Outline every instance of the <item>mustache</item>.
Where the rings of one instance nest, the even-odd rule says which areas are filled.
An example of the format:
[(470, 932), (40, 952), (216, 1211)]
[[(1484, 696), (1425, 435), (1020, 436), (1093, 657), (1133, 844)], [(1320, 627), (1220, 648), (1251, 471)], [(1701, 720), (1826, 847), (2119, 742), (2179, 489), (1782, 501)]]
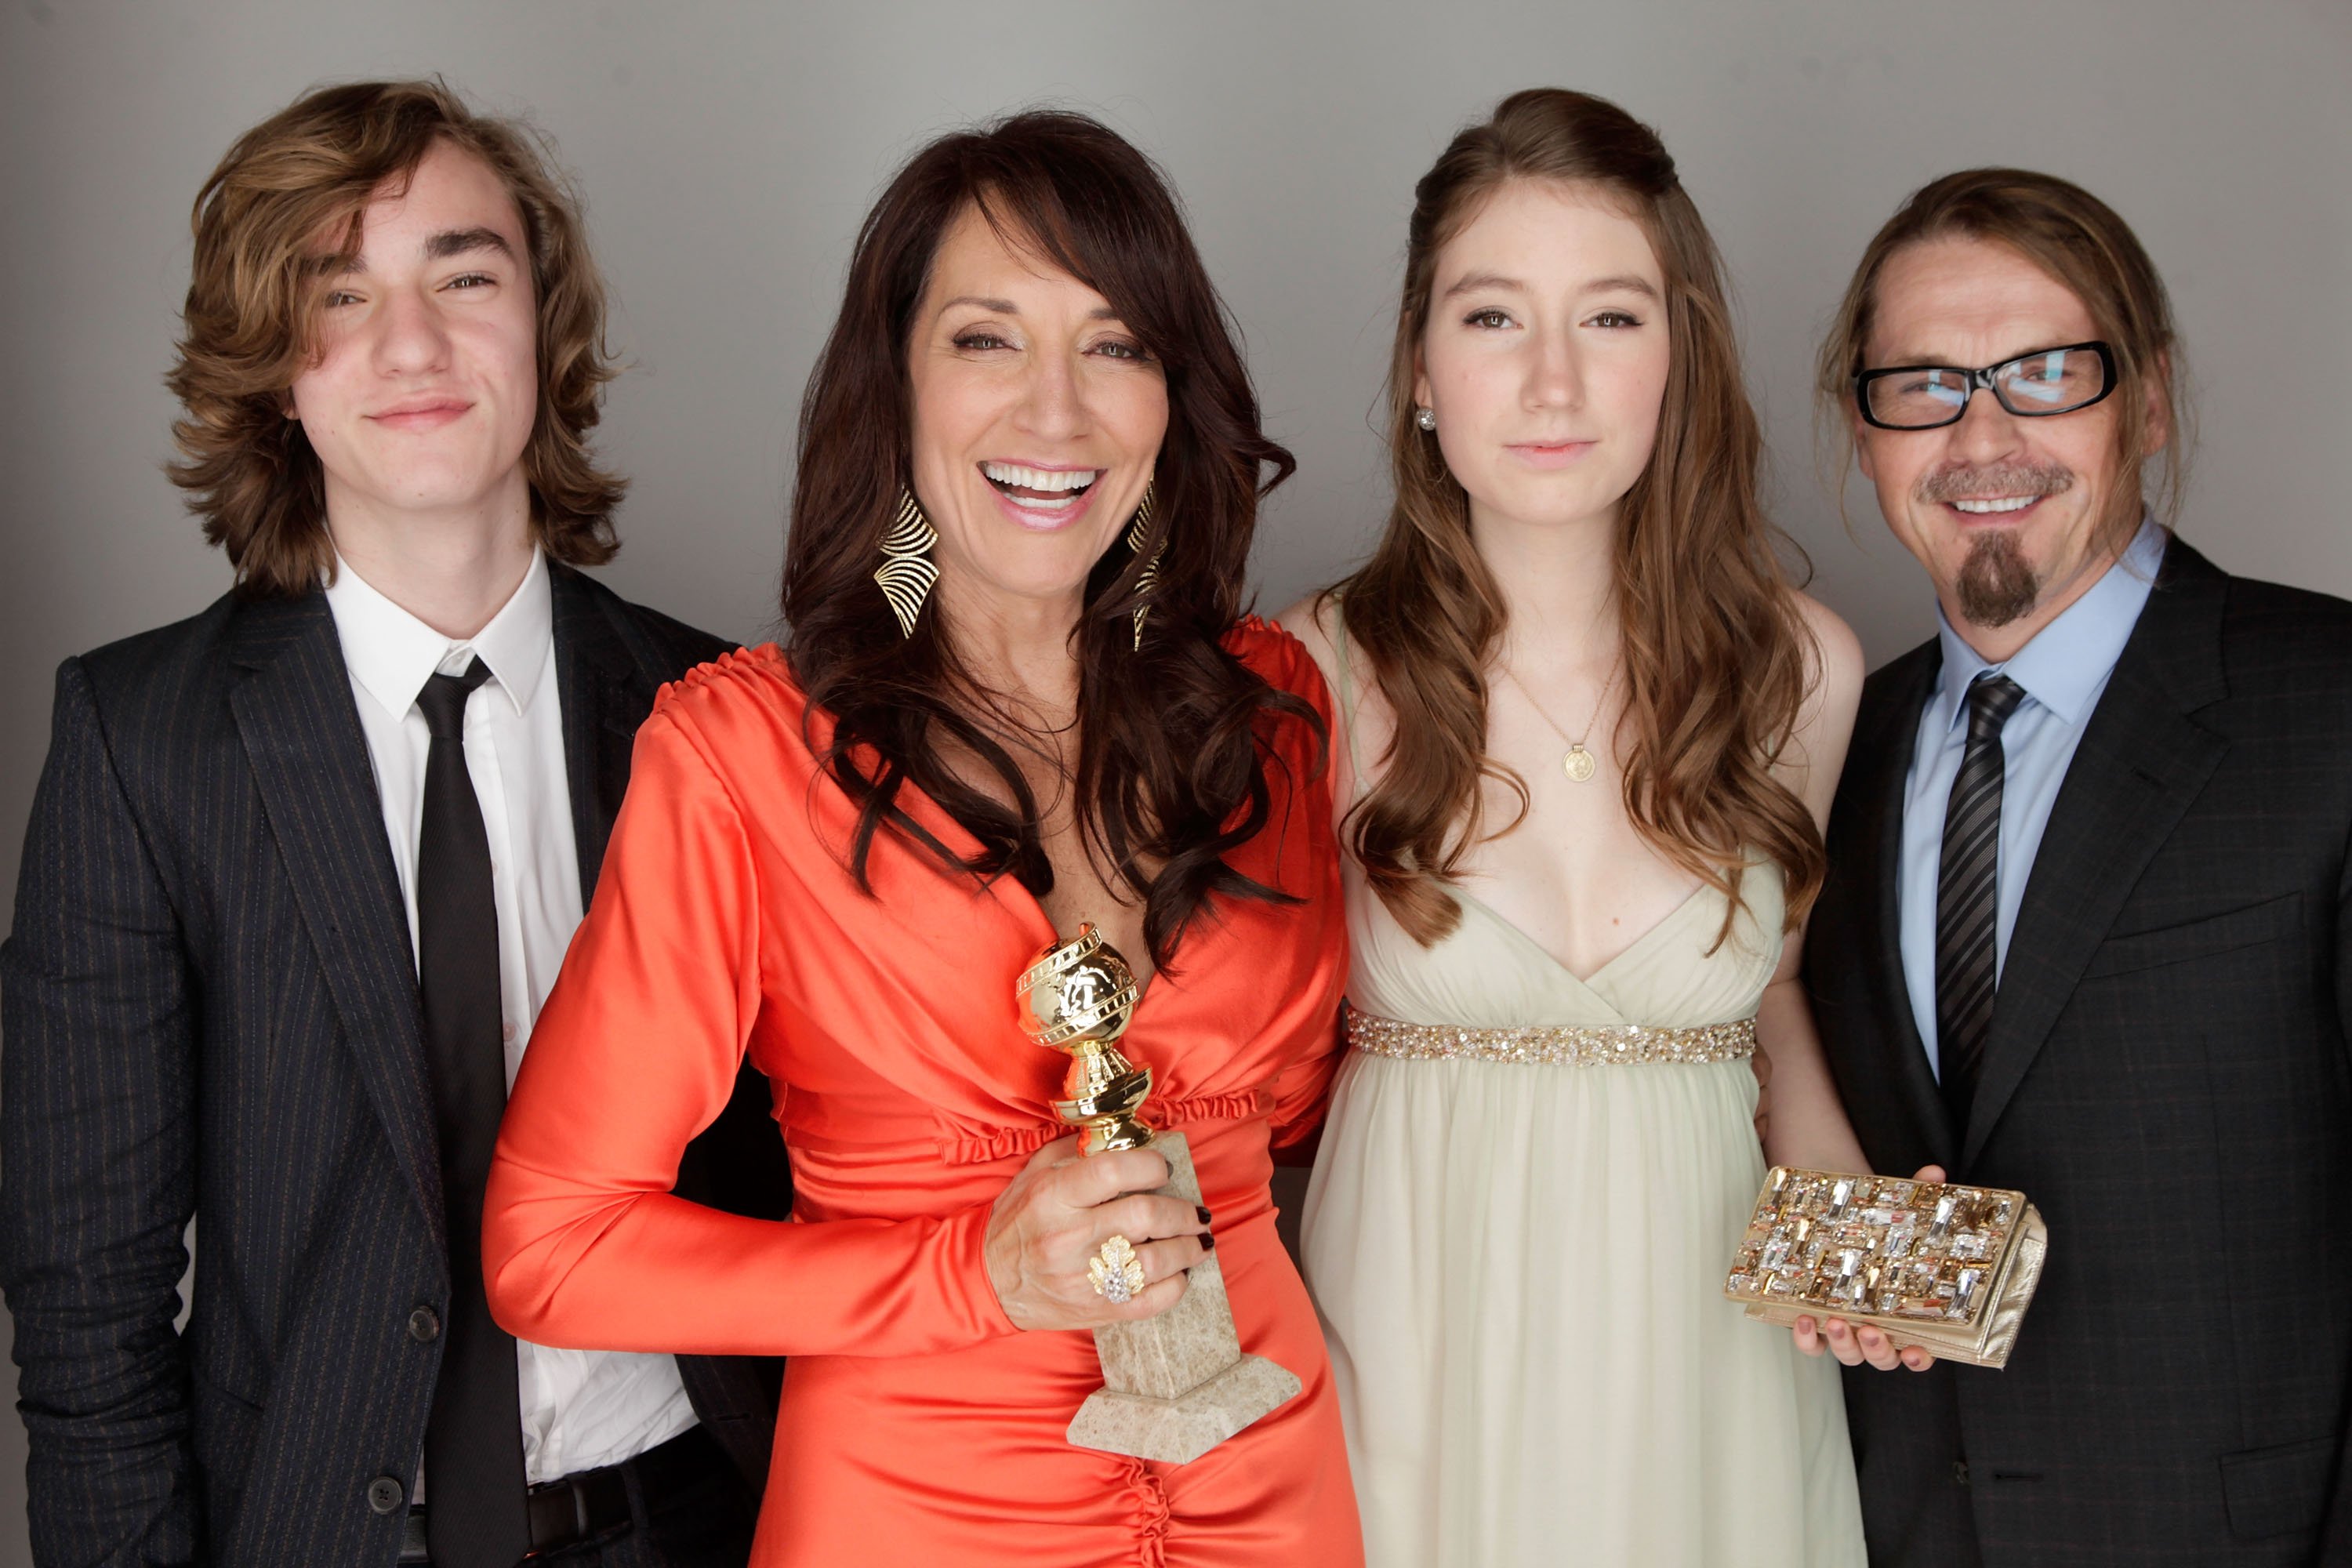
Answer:
[(1917, 499), (1923, 502), (1936, 503), (1997, 499), (2025, 494), (2054, 495), (2071, 489), (2076, 480), (2074, 471), (2058, 462), (2011, 461), (1980, 466), (1945, 467), (1927, 473), (1917, 483)]

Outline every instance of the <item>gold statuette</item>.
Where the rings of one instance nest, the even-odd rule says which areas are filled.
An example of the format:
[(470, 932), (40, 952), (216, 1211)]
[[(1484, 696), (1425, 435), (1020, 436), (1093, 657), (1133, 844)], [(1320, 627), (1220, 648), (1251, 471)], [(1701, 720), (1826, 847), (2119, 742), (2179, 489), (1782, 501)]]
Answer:
[(1081, 1131), (1085, 1154), (1141, 1147), (1153, 1142), (1154, 1131), (1135, 1115), (1150, 1090), (1151, 1072), (1130, 1062), (1114, 1043), (1126, 1030), (1139, 994), (1130, 970), (1118, 952), (1106, 944), (1091, 924), (1085, 924), (1076, 938), (1048, 947), (1016, 982), (1026, 1010), (1023, 1025), (1035, 1043), (1066, 1051), (1072, 1058), (1064, 1080), (1064, 1099), (1052, 1102), (1058, 1116)]
[[(1213, 1252), (1191, 1268), (1185, 1291), (1173, 1307), (1150, 1319), (1108, 1324), (1093, 1331), (1106, 1381), (1079, 1408), (1067, 1432), (1075, 1446), (1171, 1463), (1190, 1462), (1300, 1392), (1297, 1377), (1265, 1358), (1241, 1353), (1218, 1259)], [(1048, 945), (1015, 981), (1025, 1029), (1034, 1042), (1063, 1051), (1071, 1058), (1055, 1112), (1080, 1133), (1085, 1155), (1150, 1145), (1167, 1158), (1171, 1178), (1158, 1193), (1199, 1206), (1202, 1194), (1183, 1133), (1155, 1131), (1139, 1114), (1152, 1085), (1150, 1069), (1133, 1062), (1117, 1047), (1137, 1004), (1138, 988), (1124, 959), (1087, 923), (1075, 938)], [(1117, 1301), (1117, 1287), (1139, 1288), (1142, 1269), (1121, 1237), (1113, 1237), (1089, 1268), (1098, 1291)]]

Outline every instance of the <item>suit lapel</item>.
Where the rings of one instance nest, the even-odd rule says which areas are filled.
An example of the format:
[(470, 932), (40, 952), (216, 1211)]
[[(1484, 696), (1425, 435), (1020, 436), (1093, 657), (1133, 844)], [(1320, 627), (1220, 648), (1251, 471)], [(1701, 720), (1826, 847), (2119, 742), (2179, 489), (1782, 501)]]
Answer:
[(2099, 943), (2107, 935), (2142, 873), (2219, 766), (2228, 742), (2188, 716), (2227, 694), (2219, 646), (2226, 577), (2177, 540), (2169, 545), (2158, 581), (2090, 720), (2060, 788), (2025, 888), (2003, 964), (1983, 1067), (1965, 1142), (1964, 1161), (1972, 1163), (2038, 1055)]
[(595, 598), (593, 588), (575, 570), (550, 562), (553, 626), (567, 775), (580, 870), (583, 908), (592, 901), (610, 832), (626, 790), (635, 730), (649, 710), (658, 681), (643, 672)]
[(240, 608), (231, 657), (246, 672), (230, 693), (230, 702), (300, 914), (319, 956), (340, 1021), (398, 1162), (438, 1244), (445, 1238), (438, 1157), (422, 1046), (414, 959), (404, 900), (385, 836), (379, 795), (330, 609), (322, 593), (297, 599), (256, 601)]
[(1874, 873), (1869, 878), (1862, 926), (1873, 944), (1865, 961), (1868, 973), (1878, 978), (1876, 1011), (1884, 1031), (1882, 1047), (1897, 1100), (1937, 1162), (1949, 1165), (1958, 1141), (1946, 1105), (1927, 1061), (1911, 1004), (1901, 948), (1901, 891), (1905, 796), (1921, 714), (1941, 667), (1937, 645), (1932, 642), (1910, 654), (1893, 672), (1887, 700), (1879, 709), (1871, 735), (1858, 737), (1852, 752), (1861, 769), (1853, 782), (1853, 798), (1863, 808), (1862, 830)]

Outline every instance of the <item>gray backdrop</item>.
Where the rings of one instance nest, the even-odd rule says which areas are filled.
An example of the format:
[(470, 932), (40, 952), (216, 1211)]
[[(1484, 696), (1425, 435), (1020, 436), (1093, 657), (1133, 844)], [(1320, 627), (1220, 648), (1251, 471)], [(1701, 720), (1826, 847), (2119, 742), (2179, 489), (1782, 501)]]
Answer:
[[(555, 137), (584, 188), (629, 372), (611, 391), (604, 447), (635, 480), (610, 581), (626, 595), (740, 638), (770, 631), (793, 415), (861, 214), (894, 165), (931, 132), (1024, 104), (1060, 102), (1102, 114), (1164, 163), (1246, 340), (1270, 428), (1302, 465), (1268, 510), (1256, 566), (1265, 608), (1339, 572), (1364, 546), (1382, 510), (1381, 453), (1368, 419), (1383, 366), (1410, 187), (1455, 127), (1517, 87), (1556, 82), (1608, 94), (1661, 128), (1737, 279), (1751, 381), (1773, 444), (1777, 515), (1815, 562), (1817, 592), (1855, 625), (1874, 663), (1926, 634), (1932, 601), (1857, 488), (1849, 535), (1814, 471), (1808, 384), (1814, 340), (1864, 240), (1909, 189), (1954, 166), (2000, 162), (2047, 168), (2085, 183), (2133, 222), (2173, 287), (2203, 416), (2183, 531), (2229, 569), (2352, 595), (2352, 542), (2335, 474), (2352, 439), (2352, 6), (2340, 0), (1546, 0), (1542, 3), (757, 5), (416, 0), (363, 7), (251, 0), (7, 0), (0, 16), (0, 888), (13, 889), (23, 823), (46, 742), (52, 668), (65, 655), (198, 610), (229, 582), (161, 474), (173, 405), (162, 384), (186, 277), (188, 204), (236, 133), (320, 80), (439, 71), (487, 108), (527, 114)], [(22, 1428), (0, 1418), (0, 1563), (23, 1556)]]

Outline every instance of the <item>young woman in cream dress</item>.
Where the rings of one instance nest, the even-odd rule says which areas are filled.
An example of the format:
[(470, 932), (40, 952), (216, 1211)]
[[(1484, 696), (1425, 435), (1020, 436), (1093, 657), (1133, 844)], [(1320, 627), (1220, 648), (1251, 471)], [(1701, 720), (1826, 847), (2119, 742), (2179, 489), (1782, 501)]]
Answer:
[(1859, 697), (1861, 653), (1848, 628), (1788, 582), (1758, 499), (1759, 428), (1745, 397), (1713, 245), (1654, 135), (1612, 105), (1574, 92), (1520, 92), (1455, 140), (1417, 188), (1391, 379), (1396, 507), (1369, 564), (1286, 617), (1323, 665), (1344, 731), (1335, 747), (1350, 932), (1349, 1039), (1304, 1214), (1304, 1261), (1331, 1350), (1371, 1564), (1391, 1568), (1579, 1563), (1839, 1568), (1864, 1558), (1836, 1369), (1720, 1298), (1723, 1272), (1761, 1181), (1757, 1054), (1769, 1053), (1773, 1105), (1764, 1142), (1776, 1161), (1865, 1169), (1827, 1076), (1797, 975), (1803, 912), (1822, 878), (1822, 830)]

